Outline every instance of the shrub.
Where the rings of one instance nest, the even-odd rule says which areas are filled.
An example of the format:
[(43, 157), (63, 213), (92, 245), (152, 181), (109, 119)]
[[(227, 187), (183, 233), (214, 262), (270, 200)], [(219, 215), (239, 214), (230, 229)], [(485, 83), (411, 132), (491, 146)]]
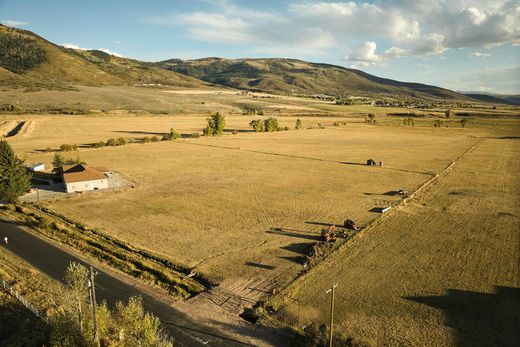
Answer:
[(117, 144), (117, 143), (116, 139), (112, 138), (111, 138), (107, 140), (106, 145), (109, 146), (116, 146)]
[(335, 122), (334, 121), (333, 126), (338, 127), (336, 126), (340, 126), (340, 123), (339, 122)]
[(369, 113), (365, 119), (365, 122), (368, 123), (374, 123), (376, 122), (375, 118), (375, 114), (371, 113)]
[(96, 143), (95, 142), (93, 146), (95, 147), (93, 148), (101, 148), (105, 146), (106, 145), (104, 141), (100, 141)]
[(302, 123), (300, 119), (298, 119), (296, 120), (295, 129), (300, 129), (302, 125)]
[(238, 134), (238, 131), (237, 130), (233, 130), (232, 133), (234, 135)]
[(258, 119), (257, 119), (250, 121), (249, 125), (252, 126), (255, 132), (262, 132), (264, 128), (264, 126), (262, 120)]
[(118, 146), (125, 145), (129, 142), (128, 139), (128, 138), (121, 137), (116, 140), (116, 145)]
[(161, 139), (157, 136), (153, 136), (151, 139), (151, 142), (159, 142), (160, 140)]
[(199, 138), (200, 136), (201, 135), (197, 132), (195, 132), (191, 134), (191, 138)]
[(290, 128), (286, 126), (283, 128), (284, 131), (288, 131), (289, 129)]
[(152, 139), (148, 136), (144, 137), (143, 137), (142, 141), (144, 142), (142, 143), (149, 143), (151, 140)]
[(71, 144), (73, 145), (67, 144), (63, 144), (60, 146), (60, 150), (63, 151), (76, 151), (78, 149), (78, 145), (76, 144)]
[(172, 128), (171, 127), (169, 134), (165, 135), (162, 137), (162, 141), (167, 141), (176, 140), (176, 139), (181, 137), (182, 136), (178, 133)]
[(264, 121), (264, 131), (269, 132), (277, 131), (279, 130), (279, 126), (278, 121), (276, 118), (270, 117)]

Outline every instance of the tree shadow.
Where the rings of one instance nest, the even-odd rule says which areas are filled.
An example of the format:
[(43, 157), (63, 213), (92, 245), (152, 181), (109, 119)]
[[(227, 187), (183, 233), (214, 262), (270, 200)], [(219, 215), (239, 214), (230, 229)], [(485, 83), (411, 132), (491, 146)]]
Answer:
[(311, 249), (312, 245), (311, 243), (293, 243), (279, 248), (283, 249), (299, 254), (303, 255), (307, 255)]
[(277, 267), (271, 265), (263, 264), (255, 262), (248, 261), (244, 264), (248, 266), (255, 267), (269, 270), (273, 270)]
[(305, 224), (308, 224), (322, 226), (329, 227), (336, 224), (332, 223), (328, 223), (312, 221), (306, 221)]
[(399, 194), (399, 191), (391, 190), (393, 191), (388, 191), (382, 194), (382, 195), (389, 196), (395, 196)]
[(485, 293), (452, 289), (448, 289), (446, 295), (405, 297), (405, 299), (420, 303), (441, 310), (445, 313), (445, 325), (455, 330), (457, 345), (461, 347), (480, 346), (520, 346), (520, 288), (512, 287), (495, 286), (495, 293)]
[(306, 261), (306, 257), (302, 256), (280, 256), (277, 258), (281, 259), (284, 259), (295, 263), (301, 265), (303, 265), (305, 262)]
[(234, 133), (232, 132), (241, 133), (250, 133), (254, 132), (254, 130), (248, 129), (224, 129), (223, 132), (226, 133)]
[(368, 212), (377, 213), (383, 213), (384, 208), (380, 207), (375, 207), (371, 208)]
[(302, 232), (295, 232), (283, 229), (284, 228), (270, 228), (272, 229), (266, 231), (266, 233), (274, 234), (284, 236), (294, 237), (299, 238), (318, 241), (321, 237), (317, 235), (309, 235), (305, 234)]
[(340, 162), (341, 164), (348, 165), (366, 166), (368, 165), (366, 163), (352, 162)]
[(162, 132), (141, 131), (134, 131), (136, 130), (128, 131), (115, 130), (112, 132), (119, 133), (137, 134), (142, 135), (158, 135), (156, 136), (163, 135), (167, 135), (168, 133), (168, 131)]

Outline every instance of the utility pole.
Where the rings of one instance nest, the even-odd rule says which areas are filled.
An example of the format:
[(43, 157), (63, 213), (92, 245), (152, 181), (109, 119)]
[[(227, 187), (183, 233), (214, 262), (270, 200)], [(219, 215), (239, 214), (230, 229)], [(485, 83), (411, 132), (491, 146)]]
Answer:
[(99, 339), (97, 327), (97, 322), (96, 309), (97, 307), (95, 290), (94, 273), (93, 267), (91, 265), (90, 268), (90, 292), (91, 300), (93, 315), (94, 338), (94, 340), (95, 346), (99, 346)]
[(37, 201), (38, 205), (40, 218), (42, 218), (42, 212), (40, 200), (39, 194), (39, 190), (40, 189), (36, 188), (37, 197)]
[(332, 283), (332, 285), (331, 289), (327, 290), (326, 293), (327, 295), (330, 291), (331, 293), (331, 302), (330, 313), (329, 332), (329, 347), (333, 347), (333, 330), (334, 310), (334, 300), (335, 288), (339, 285), (337, 284)]

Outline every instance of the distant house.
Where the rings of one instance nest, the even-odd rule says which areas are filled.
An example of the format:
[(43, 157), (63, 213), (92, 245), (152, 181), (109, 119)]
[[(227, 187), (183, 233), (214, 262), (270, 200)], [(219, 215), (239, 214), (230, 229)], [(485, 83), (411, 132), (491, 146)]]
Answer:
[(45, 170), (45, 165), (42, 163), (36, 163), (38, 164), (33, 164), (29, 166), (28, 167), (29, 170), (35, 172), (40, 172)]
[(87, 191), (108, 188), (109, 169), (90, 167), (84, 164), (75, 164), (73, 165), (64, 165), (62, 174), (67, 193)]

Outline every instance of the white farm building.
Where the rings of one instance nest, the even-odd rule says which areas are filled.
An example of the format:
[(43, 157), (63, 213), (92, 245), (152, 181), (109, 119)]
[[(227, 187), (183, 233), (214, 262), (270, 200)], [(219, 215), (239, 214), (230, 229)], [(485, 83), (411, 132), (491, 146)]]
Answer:
[(63, 180), (67, 193), (87, 191), (108, 188), (108, 180), (109, 170), (104, 168), (89, 167), (83, 164), (77, 164), (73, 165), (67, 165), (63, 166)]

